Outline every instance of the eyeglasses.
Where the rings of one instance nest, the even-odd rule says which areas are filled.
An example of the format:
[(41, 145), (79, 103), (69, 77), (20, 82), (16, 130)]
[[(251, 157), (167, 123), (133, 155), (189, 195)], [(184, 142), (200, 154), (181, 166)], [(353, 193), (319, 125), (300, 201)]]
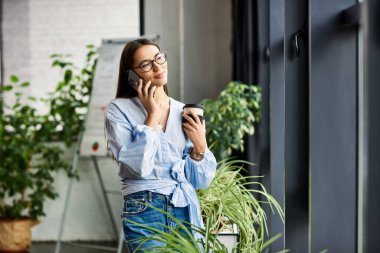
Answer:
[(160, 52), (156, 54), (153, 60), (145, 60), (139, 63), (141, 64), (137, 65), (139, 66), (133, 67), (133, 69), (138, 68), (139, 68), (144, 72), (149, 72), (153, 67), (153, 61), (160, 65), (164, 64), (167, 60), (167, 56), (165, 52)]

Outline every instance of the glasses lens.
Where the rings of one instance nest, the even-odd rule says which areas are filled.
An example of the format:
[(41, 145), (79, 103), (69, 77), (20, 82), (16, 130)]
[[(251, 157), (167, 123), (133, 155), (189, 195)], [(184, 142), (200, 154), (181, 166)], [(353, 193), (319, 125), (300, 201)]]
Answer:
[[(138, 66), (145, 72), (146, 72), (150, 71), (153, 67), (153, 60), (148, 60), (141, 62), (142, 63)], [(154, 60), (156, 63), (161, 65), (165, 63), (167, 59), (167, 56), (165, 52), (161, 52), (156, 55)]]
[(156, 56), (155, 61), (159, 64), (163, 64), (167, 61), (166, 60), (167, 57), (165, 52), (161, 52), (163, 53), (160, 53)]
[(140, 68), (145, 72), (147, 72), (151, 70), (153, 65), (152, 66), (152, 61), (145, 61), (140, 64)]

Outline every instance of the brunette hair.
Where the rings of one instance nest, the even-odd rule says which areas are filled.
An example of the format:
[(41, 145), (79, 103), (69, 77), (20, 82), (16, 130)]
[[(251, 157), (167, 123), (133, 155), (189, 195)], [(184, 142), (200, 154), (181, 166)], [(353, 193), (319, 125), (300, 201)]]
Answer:
[[(133, 68), (134, 60), (134, 55), (137, 49), (145, 45), (152, 45), (156, 47), (160, 50), (160, 47), (154, 42), (144, 38), (140, 38), (142, 39), (137, 39), (129, 42), (125, 45), (121, 55), (119, 71), (118, 83), (116, 95), (116, 98), (130, 98), (135, 97), (138, 95), (136, 90), (128, 84), (127, 79), (127, 71)], [(166, 94), (169, 95), (166, 83), (163, 88)]]

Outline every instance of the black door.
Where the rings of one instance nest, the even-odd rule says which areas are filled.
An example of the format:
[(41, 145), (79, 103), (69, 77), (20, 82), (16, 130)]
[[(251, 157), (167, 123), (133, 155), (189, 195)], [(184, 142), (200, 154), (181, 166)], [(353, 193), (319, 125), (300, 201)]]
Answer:
[(365, 9), (366, 16), (363, 25), (364, 35), (363, 39), (364, 49), (364, 64), (363, 73), (364, 77), (363, 88), (363, 120), (363, 175), (362, 182), (364, 189), (362, 196), (364, 213), (361, 221), (364, 228), (360, 235), (363, 239), (363, 244), (359, 248), (362, 252), (375, 253), (380, 252), (380, 245), (379, 241), (380, 235), (380, 199), (379, 195), (380, 189), (380, 156), (379, 154), (380, 144), (380, 73), (379, 69), (380, 63), (380, 0), (370, 0), (366, 2)]

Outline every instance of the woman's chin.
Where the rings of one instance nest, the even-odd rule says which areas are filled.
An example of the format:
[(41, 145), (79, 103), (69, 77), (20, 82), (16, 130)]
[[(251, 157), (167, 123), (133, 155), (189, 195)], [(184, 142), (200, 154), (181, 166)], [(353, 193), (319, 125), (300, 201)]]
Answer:
[(159, 80), (161, 81), (157, 81), (153, 83), (157, 88), (162, 87), (166, 84), (167, 84), (167, 80)]

